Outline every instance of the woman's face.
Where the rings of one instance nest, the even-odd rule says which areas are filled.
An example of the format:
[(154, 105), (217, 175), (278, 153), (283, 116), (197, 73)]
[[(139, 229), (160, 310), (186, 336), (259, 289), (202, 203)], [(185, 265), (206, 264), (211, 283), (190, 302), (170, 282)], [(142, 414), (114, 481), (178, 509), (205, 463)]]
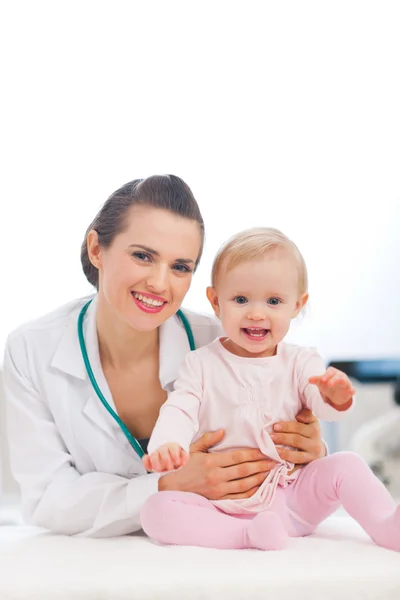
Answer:
[[(129, 210), (124, 231), (116, 236), (110, 247), (106, 249), (98, 246), (93, 262), (99, 271), (99, 293), (114, 312), (135, 330), (144, 331), (153, 330), (177, 312), (190, 286), (195, 265), (199, 255), (201, 246), (201, 231), (197, 222), (181, 217), (165, 210), (144, 206), (134, 206)], [(89, 251), (91, 258), (94, 254)]]

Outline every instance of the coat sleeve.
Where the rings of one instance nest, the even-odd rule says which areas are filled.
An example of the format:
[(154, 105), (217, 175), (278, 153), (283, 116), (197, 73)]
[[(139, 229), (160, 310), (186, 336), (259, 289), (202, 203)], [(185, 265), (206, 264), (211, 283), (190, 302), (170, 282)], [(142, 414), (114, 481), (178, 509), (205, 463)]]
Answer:
[(340, 421), (348, 412), (352, 406), (345, 410), (339, 410), (325, 401), (321, 395), (316, 385), (308, 383), (311, 376), (318, 376), (323, 374), (326, 370), (325, 364), (321, 356), (313, 349), (304, 348), (301, 353), (299, 359), (299, 368), (300, 372), (299, 379), (299, 387), (303, 406), (311, 410), (315, 415), (319, 419), (327, 421)]
[(188, 452), (191, 443), (199, 427), (199, 411), (203, 392), (202, 375), (202, 367), (198, 352), (191, 352), (186, 357), (173, 391), (161, 408), (159, 417), (152, 434), (148, 447), (148, 452), (152, 453), (164, 444), (173, 442), (177, 443)]
[(140, 513), (145, 500), (158, 491), (158, 474), (140, 475), (130, 479), (117, 475), (99, 472), (80, 474), (75, 468), (72, 457), (66, 447), (48, 406), (37, 390), (28, 374), (28, 368), (20, 349), (13, 354), (8, 342), (5, 353), (3, 379), (6, 403), (7, 426), (11, 465), (14, 476), (20, 487), (24, 519), (31, 524), (48, 529), (56, 533), (70, 535), (75, 534), (94, 537), (108, 537), (128, 534), (140, 529)]

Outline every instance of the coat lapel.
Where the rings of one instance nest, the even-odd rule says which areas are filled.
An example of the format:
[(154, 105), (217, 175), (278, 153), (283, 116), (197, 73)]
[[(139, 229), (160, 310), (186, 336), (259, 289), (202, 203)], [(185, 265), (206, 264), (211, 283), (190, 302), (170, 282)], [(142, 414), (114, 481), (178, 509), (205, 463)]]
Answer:
[[(102, 404), (95, 391), (89, 379), (82, 356), (77, 331), (77, 323), (79, 311), (85, 303), (83, 302), (74, 318), (68, 323), (51, 362), (51, 366), (73, 377), (80, 379), (85, 382), (87, 389), (87, 396), (82, 408), (82, 413), (95, 425), (114, 438), (116, 437), (116, 431), (120, 430), (118, 425)], [(92, 371), (99, 387), (110, 406), (115, 412), (115, 406), (106, 380), (102, 370), (99, 353), (96, 323), (96, 296), (88, 309), (83, 322), (83, 330), (85, 343)]]
[[(76, 314), (68, 321), (51, 363), (51, 367), (81, 380), (87, 388), (87, 395), (82, 407), (82, 412), (94, 425), (124, 444), (128, 443), (120, 427), (102, 404), (95, 391), (88, 377), (82, 356), (77, 333), (77, 322), (80, 309), (91, 298), (87, 298), (78, 306)], [(178, 376), (181, 365), (190, 348), (186, 332), (179, 318), (175, 315), (166, 321), (160, 328), (160, 357), (159, 376), (162, 387), (168, 391), (172, 389), (173, 383)], [(101, 366), (98, 343), (96, 323), (96, 315), (97, 297), (95, 297), (88, 309), (83, 322), (83, 331), (87, 351), (92, 370), (99, 387), (110, 406), (116, 412), (115, 404)], [(75, 401), (71, 397), (71, 402)]]

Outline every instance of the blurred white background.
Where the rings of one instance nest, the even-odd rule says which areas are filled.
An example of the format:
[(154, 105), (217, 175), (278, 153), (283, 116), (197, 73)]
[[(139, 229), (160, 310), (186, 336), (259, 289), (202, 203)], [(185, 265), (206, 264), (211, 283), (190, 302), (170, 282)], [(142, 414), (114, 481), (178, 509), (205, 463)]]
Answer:
[(261, 225), (276, 226), (293, 238), (303, 252), (309, 266), (311, 300), (308, 313), (292, 334), (292, 340), (317, 346), (326, 358), (399, 356), (400, 244), (398, 233), (400, 221), (400, 3), (385, 1), (252, 1), (152, 2), (84, 0), (23, 2), (16, 0), (0, 4), (1, 83), (1, 142), (0, 221), (1, 291), (0, 352), (8, 334), (14, 327), (90, 290), (80, 269), (79, 252), (84, 231), (107, 196), (128, 180), (156, 173), (174, 173), (188, 181), (202, 207), (207, 227), (207, 244), (203, 262), (185, 304), (191, 308), (209, 311), (205, 295), (212, 257), (225, 238), (243, 227)]

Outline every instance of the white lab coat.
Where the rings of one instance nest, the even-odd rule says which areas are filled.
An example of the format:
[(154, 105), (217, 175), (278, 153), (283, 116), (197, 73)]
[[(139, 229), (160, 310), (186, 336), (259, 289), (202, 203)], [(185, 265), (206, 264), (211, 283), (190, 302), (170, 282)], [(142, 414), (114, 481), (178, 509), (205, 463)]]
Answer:
[[(12, 471), (21, 489), (23, 511), (26, 521), (59, 533), (92, 536), (116, 536), (140, 530), (140, 511), (147, 498), (158, 490), (158, 474), (148, 474), (119, 427), (100, 402), (88, 379), (82, 358), (77, 335), (77, 321), (80, 310), (89, 298), (84, 298), (67, 305), (36, 321), (23, 326), (10, 335), (7, 342), (4, 361), (4, 381), (7, 421)], [(171, 391), (182, 361), (190, 349), (185, 331), (177, 316), (169, 319), (160, 329), (160, 383), (165, 390)], [(111, 407), (116, 410), (100, 363), (95, 319), (96, 298), (87, 311), (84, 322), (84, 333), (90, 362), (96, 379)], [(216, 318), (184, 310), (193, 330), (196, 347), (204, 346), (222, 333)]]

